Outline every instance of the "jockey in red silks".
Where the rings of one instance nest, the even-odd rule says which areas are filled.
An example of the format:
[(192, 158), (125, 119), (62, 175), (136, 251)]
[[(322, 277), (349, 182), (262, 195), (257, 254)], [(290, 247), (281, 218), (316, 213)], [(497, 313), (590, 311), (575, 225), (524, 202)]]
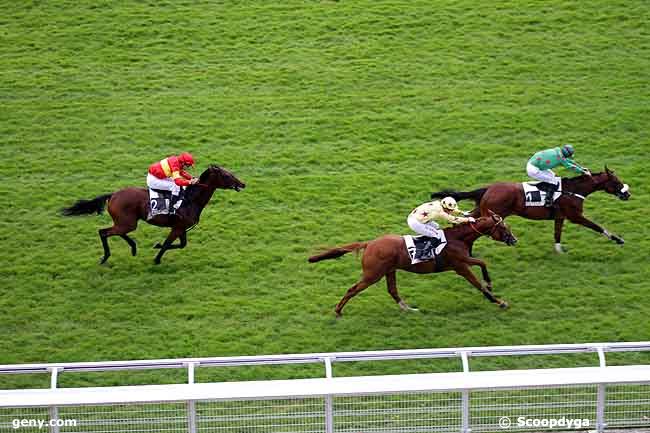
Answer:
[(177, 156), (171, 156), (153, 164), (149, 168), (147, 178), (147, 184), (149, 188), (170, 191), (172, 195), (170, 213), (174, 213), (181, 203), (180, 197), (181, 187), (187, 186), (198, 182), (198, 178), (195, 178), (184, 170), (184, 168), (194, 166), (194, 159), (190, 153), (185, 152)]

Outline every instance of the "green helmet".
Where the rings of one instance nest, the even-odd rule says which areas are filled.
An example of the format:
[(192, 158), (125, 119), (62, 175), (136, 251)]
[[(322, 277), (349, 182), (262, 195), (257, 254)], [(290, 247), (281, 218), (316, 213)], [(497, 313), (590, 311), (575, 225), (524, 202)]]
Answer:
[(574, 155), (574, 150), (573, 146), (569, 144), (565, 144), (561, 149), (562, 153), (563, 156), (568, 158)]

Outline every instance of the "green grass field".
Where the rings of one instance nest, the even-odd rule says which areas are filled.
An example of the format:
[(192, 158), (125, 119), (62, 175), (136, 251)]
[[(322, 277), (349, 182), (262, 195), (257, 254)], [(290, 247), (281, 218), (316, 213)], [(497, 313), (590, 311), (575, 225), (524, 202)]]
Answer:
[[(649, 340), (648, 191), (648, 167), (650, 104), (650, 5), (644, 1), (501, 1), (345, 1), (267, 2), (3, 2), (0, 23), (0, 156), (3, 167), (0, 214), (0, 364), (497, 345)], [(409, 233), (405, 217), (434, 190), (475, 188), (497, 180), (524, 181), (526, 160), (534, 151), (568, 142), (575, 145), (577, 161), (599, 172), (606, 163), (632, 188), (629, 203), (598, 192), (586, 201), (586, 215), (627, 240), (622, 248), (584, 228), (568, 225), (563, 239), (569, 253), (560, 257), (553, 252), (553, 223), (508, 219), (520, 242), (514, 249), (482, 239), (474, 250), (488, 261), (497, 293), (511, 303), (511, 310), (500, 311), (455, 273), (432, 275), (397, 274), (401, 295), (423, 311), (411, 314), (400, 312), (381, 281), (348, 303), (342, 319), (334, 319), (333, 307), (359, 276), (360, 264), (354, 255), (310, 266), (305, 259), (321, 248), (376, 237), (385, 233)], [(105, 267), (97, 264), (101, 251), (97, 230), (112, 224), (108, 215), (64, 219), (57, 213), (62, 206), (132, 185), (143, 186), (149, 163), (183, 149), (196, 156), (199, 173), (211, 163), (222, 164), (248, 184), (244, 192), (218, 191), (184, 250), (167, 252), (161, 266), (153, 266), (154, 246), (168, 232), (142, 223), (134, 234), (140, 254), (132, 258), (124, 240), (111, 238), (113, 255)], [(168, 381), (167, 372), (152, 378), (130, 375), (62, 379), (67, 385)], [(221, 378), (308, 374), (309, 366), (274, 369), (231, 370)], [(542, 361), (503, 359), (481, 361), (482, 368), (532, 366)], [(36, 379), (0, 378), (0, 387), (43, 384)], [(379, 372), (401, 372), (404, 364), (375, 365)], [(370, 366), (346, 366), (346, 375), (367, 371)]]

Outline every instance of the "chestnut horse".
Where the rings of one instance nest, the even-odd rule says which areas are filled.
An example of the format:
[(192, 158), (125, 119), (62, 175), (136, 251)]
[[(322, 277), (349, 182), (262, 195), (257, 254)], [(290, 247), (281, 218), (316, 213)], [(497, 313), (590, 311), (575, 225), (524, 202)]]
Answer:
[(628, 200), (630, 196), (629, 186), (621, 182), (612, 170), (606, 167), (604, 172), (588, 175), (583, 175), (572, 178), (562, 178), (562, 194), (555, 202), (553, 208), (543, 207), (526, 207), (522, 183), (497, 183), (470, 192), (444, 191), (432, 193), (430, 198), (434, 199), (450, 196), (457, 200), (471, 199), (475, 200), (477, 208), (472, 211), (472, 216), (486, 215), (491, 210), (506, 218), (511, 215), (517, 215), (528, 219), (541, 220), (555, 220), (555, 249), (559, 254), (564, 251), (561, 244), (561, 235), (564, 222), (566, 218), (573, 223), (582, 225), (602, 234), (607, 238), (619, 244), (623, 244), (624, 240), (619, 236), (612, 234), (583, 215), (583, 202), (593, 192), (602, 190), (617, 197), (622, 200)]
[[(507, 308), (508, 304), (492, 294), (492, 284), (485, 262), (469, 256), (469, 249), (478, 238), (485, 235), (508, 245), (515, 245), (517, 240), (500, 216), (491, 212), (490, 216), (480, 218), (474, 223), (464, 223), (444, 230), (447, 241), (446, 246), (436, 260), (412, 264), (403, 237), (396, 235), (385, 235), (372, 241), (352, 243), (310, 257), (308, 261), (312, 263), (323, 260), (336, 258), (353, 251), (365, 250), (362, 257), (362, 278), (348, 290), (335, 309), (336, 316), (341, 317), (343, 307), (353, 297), (386, 276), (388, 292), (403, 310), (416, 310), (404, 302), (399, 295), (396, 283), (396, 270), (400, 269), (410, 272), (423, 274), (453, 270), (467, 280), (488, 299), (502, 308)], [(477, 265), (481, 268), (484, 284), (479, 281), (469, 267)]]
[[(162, 244), (158, 243), (154, 247), (160, 250), (154, 260), (155, 264), (160, 264), (161, 258), (167, 250), (184, 248), (187, 243), (186, 233), (192, 227), (198, 224), (201, 212), (208, 203), (216, 189), (231, 189), (238, 191), (245, 188), (245, 184), (228, 171), (216, 165), (212, 165), (199, 176), (199, 183), (186, 187), (184, 200), (181, 206), (173, 216), (162, 214), (147, 220), (149, 209), (149, 197), (147, 188), (126, 188), (113, 193), (102, 195), (90, 200), (79, 200), (72, 206), (61, 211), (64, 216), (72, 216), (96, 213), (100, 214), (108, 200), (108, 211), (112, 218), (114, 223), (112, 227), (98, 230), (104, 253), (99, 263), (104, 264), (111, 254), (108, 243), (108, 237), (118, 235), (128, 243), (131, 248), (131, 253), (135, 257), (137, 249), (135, 241), (126, 234), (136, 229), (139, 220), (144, 220), (150, 224), (162, 227), (171, 227), (171, 232)], [(171, 245), (177, 238), (180, 238), (180, 245)]]

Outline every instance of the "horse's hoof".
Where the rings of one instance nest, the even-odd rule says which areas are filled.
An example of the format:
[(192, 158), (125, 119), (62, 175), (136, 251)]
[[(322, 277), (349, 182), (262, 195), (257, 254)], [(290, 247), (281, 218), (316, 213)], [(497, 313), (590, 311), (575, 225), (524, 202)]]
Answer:
[(341, 313), (337, 311), (335, 311), (335, 315), (336, 319), (340, 319), (342, 317), (342, 313)]
[(136, 256), (137, 252), (135, 249), (131, 251), (132, 255), (132, 256)]
[(502, 301), (499, 306), (501, 309), (505, 309), (504, 310), (509, 308), (509, 304), (505, 301)]
[(621, 245), (625, 243), (624, 239), (621, 238), (617, 236), (613, 235), (612, 234), (612, 238), (617, 244)]
[(156, 265), (160, 265), (161, 261), (160, 259), (154, 259), (154, 264)]
[(100, 266), (101, 265), (105, 264), (108, 259), (108, 256), (106, 256), (102, 257), (99, 261)]
[(566, 253), (566, 250), (564, 249), (560, 243), (556, 243), (554, 248), (556, 253), (561, 254)]
[(410, 306), (406, 303), (402, 301), (400, 302), (399, 303), (399, 307), (404, 311), (419, 311), (418, 308), (412, 307)]
[(161, 249), (162, 247), (161, 243), (158, 243), (154, 245), (153, 248), (156, 249)]

